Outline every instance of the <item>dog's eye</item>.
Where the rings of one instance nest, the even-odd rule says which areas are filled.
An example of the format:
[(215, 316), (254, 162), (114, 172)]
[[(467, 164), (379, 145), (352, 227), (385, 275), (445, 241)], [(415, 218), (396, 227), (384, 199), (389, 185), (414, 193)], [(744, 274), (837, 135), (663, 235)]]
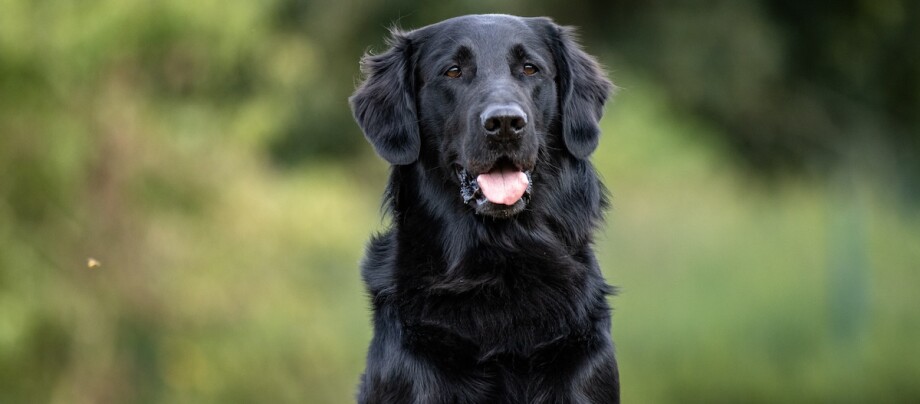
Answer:
[(522, 70), (523, 74), (528, 75), (526, 76), (531, 76), (535, 74), (539, 71), (537, 67), (533, 64), (527, 63), (528, 64), (524, 64)]
[(460, 67), (456, 66), (452, 66), (444, 73), (446, 77), (453, 78), (459, 78), (462, 74)]

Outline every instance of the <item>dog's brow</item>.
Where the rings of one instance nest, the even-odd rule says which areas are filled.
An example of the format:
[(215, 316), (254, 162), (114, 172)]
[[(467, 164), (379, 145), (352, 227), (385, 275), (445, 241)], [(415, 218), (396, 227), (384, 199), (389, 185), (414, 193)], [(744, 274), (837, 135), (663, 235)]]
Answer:
[(468, 46), (464, 45), (458, 48), (454, 54), (454, 59), (459, 62), (465, 62), (473, 59), (473, 52)]
[(524, 60), (532, 58), (526, 48), (521, 44), (515, 44), (511, 49), (510, 53), (512, 58), (518, 60)]
[(542, 68), (546, 68), (548, 64), (543, 55), (538, 52), (534, 52), (528, 51), (528, 48), (522, 44), (517, 44), (512, 46), (508, 53), (509, 62), (515, 64), (528, 62), (535, 63)]

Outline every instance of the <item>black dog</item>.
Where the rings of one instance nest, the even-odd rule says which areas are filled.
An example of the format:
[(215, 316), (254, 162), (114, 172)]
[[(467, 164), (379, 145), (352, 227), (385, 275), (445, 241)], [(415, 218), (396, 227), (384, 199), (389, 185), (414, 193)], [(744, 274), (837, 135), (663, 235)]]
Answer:
[(610, 334), (610, 316), (606, 297), (612, 289), (605, 284), (591, 248), (593, 233), (607, 205), (606, 192), (587, 158), (598, 144), (599, 120), (611, 86), (596, 62), (575, 43), (571, 30), (544, 18), (523, 18), (501, 15), (478, 15), (455, 18), (409, 32), (393, 32), (389, 51), (362, 59), (366, 79), (350, 100), (356, 120), (377, 152), (393, 166), (385, 198), (393, 219), (392, 228), (371, 240), (363, 266), (363, 275), (374, 306), (374, 332), (358, 397), (361, 403), (615, 403), (619, 401), (618, 371)]

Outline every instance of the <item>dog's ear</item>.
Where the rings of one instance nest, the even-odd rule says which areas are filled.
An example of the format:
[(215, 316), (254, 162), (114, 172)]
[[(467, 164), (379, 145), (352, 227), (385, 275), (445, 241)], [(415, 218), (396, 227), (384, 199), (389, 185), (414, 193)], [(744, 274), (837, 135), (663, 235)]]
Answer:
[(562, 119), (561, 123), (565, 145), (571, 154), (578, 158), (586, 158), (596, 149), (599, 140), (600, 130), (598, 123), (602, 116), (604, 105), (613, 87), (602, 69), (594, 58), (582, 50), (581, 46), (577, 43), (574, 28), (557, 25), (549, 20), (551, 39), (550, 46), (554, 57), (557, 70), (557, 81)]
[(404, 165), (412, 163), (418, 158), (421, 146), (416, 109), (412, 55), (412, 44), (408, 36), (393, 29), (388, 51), (378, 55), (365, 54), (361, 61), (361, 68), (366, 78), (349, 100), (355, 117), (365, 136), (379, 155), (392, 164), (397, 165)]

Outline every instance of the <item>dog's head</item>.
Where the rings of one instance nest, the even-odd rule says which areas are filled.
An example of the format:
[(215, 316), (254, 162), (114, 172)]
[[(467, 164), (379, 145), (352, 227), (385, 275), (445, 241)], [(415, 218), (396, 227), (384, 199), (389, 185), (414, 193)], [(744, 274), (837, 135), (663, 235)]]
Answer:
[(414, 164), (422, 157), (431, 160), (456, 187), (457, 200), (472, 207), (475, 213), (495, 217), (510, 217), (524, 210), (534, 189), (531, 174), (538, 169), (546, 149), (563, 150), (578, 159), (586, 159), (597, 146), (600, 131), (598, 125), (611, 85), (594, 59), (582, 51), (574, 39), (571, 29), (557, 25), (547, 18), (522, 18), (504, 15), (471, 15), (452, 19), (409, 32), (393, 32), (389, 50), (379, 55), (366, 55), (361, 62), (366, 79), (350, 99), (355, 117), (367, 138), (381, 156), (394, 165)]

